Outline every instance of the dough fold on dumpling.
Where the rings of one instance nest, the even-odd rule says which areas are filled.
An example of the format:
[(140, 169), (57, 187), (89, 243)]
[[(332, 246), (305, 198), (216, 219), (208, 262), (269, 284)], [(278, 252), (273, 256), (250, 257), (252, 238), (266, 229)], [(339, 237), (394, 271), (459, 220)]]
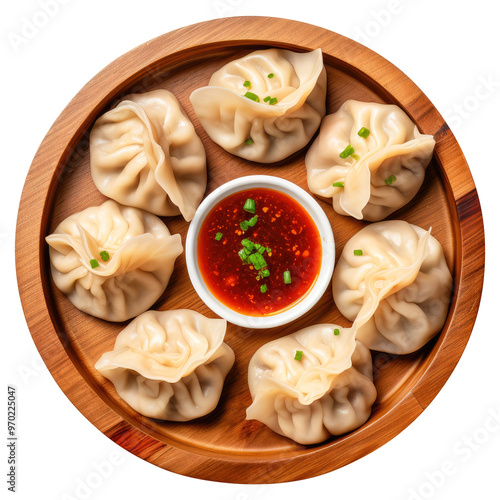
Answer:
[[(326, 73), (320, 48), (308, 53), (299, 53), (282, 49), (269, 49), (256, 51), (227, 64), (212, 75), (208, 86), (197, 89), (190, 96), (195, 112), (204, 128), (213, 141), (232, 154), (253, 161), (267, 163), (279, 161), (289, 156), (305, 146), (317, 130), (326, 111)], [(248, 92), (258, 97), (259, 103), (244, 96)], [(272, 104), (269, 98), (277, 98), (277, 103)]]
[[(257, 419), (276, 433), (286, 436), (301, 444), (312, 444), (322, 442), (332, 435), (340, 435), (360, 427), (369, 417), (377, 393), (373, 383), (372, 364), (370, 352), (362, 343), (355, 339), (355, 329), (326, 324), (312, 326), (270, 342), (258, 349), (250, 361), (248, 373), (248, 383), (253, 402), (247, 410), (247, 419)], [(295, 359), (297, 351), (302, 351), (301, 360)]]
[(97, 188), (105, 195), (123, 204), (140, 208), (161, 216), (171, 216), (181, 214), (188, 222), (192, 219), (206, 189), (207, 179), (205, 150), (191, 122), (175, 97), (168, 90), (157, 90), (142, 94), (132, 94), (125, 97), (112, 109), (97, 119), (90, 133), (90, 157), (92, 178)]
[[(340, 214), (370, 221), (379, 221), (405, 205), (416, 195), (424, 180), (426, 168), (432, 158), (435, 142), (431, 135), (422, 135), (407, 115), (398, 106), (347, 100), (338, 111), (325, 117), (321, 125), (319, 134), (305, 157), (308, 187), (316, 195), (332, 199), (334, 210)], [(354, 150), (354, 156), (340, 157), (349, 144)], [(357, 134), (363, 127), (370, 132), (366, 138)], [(343, 186), (332, 186), (340, 182)]]
[(119, 396), (135, 410), (145, 416), (158, 419), (177, 421), (188, 421), (208, 414), (217, 406), (226, 376), (234, 362), (234, 354), (231, 348), (223, 342), (226, 329), (226, 321), (222, 319), (210, 319), (192, 310), (173, 310), (169, 311), (147, 311), (139, 316), (120, 332), (116, 339), (114, 350), (103, 354), (95, 366), (99, 372), (113, 383)]
[[(122, 206), (111, 199), (98, 206), (88, 208), (65, 219), (46, 240), (48, 244), (52, 276), (56, 285), (77, 308), (91, 315), (110, 321), (125, 321), (147, 310), (163, 294), (173, 271), (175, 260), (183, 251), (180, 235), (171, 235), (165, 224), (156, 216), (140, 209)], [(109, 254), (109, 260), (104, 261), (100, 254), (104, 251)], [(96, 259), (98, 267), (92, 267), (91, 262)]]
[[(452, 277), (447, 265), (441, 245), (428, 231), (403, 221), (384, 221), (367, 226), (353, 236), (346, 244), (335, 269), (332, 282), (334, 300), (338, 309), (347, 319), (364, 322), (357, 332), (357, 337), (370, 349), (397, 354), (405, 354), (413, 352), (420, 348), (439, 332), (443, 326), (448, 312), (452, 287)], [(354, 250), (361, 250), (362, 255), (355, 255)]]

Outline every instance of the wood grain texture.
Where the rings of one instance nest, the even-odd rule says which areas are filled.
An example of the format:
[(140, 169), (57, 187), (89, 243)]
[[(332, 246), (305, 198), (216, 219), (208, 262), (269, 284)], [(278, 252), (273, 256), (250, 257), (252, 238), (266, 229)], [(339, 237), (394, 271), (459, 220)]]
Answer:
[[(60, 115), (41, 144), (28, 174), (19, 210), (16, 240), (16, 255), (19, 290), (29, 329), (44, 361), (67, 397), (98, 429), (130, 452), (156, 465), (181, 474), (209, 480), (242, 483), (268, 483), (304, 479), (339, 468), (373, 451), (399, 433), (427, 407), (446, 381), (461, 355), (470, 336), (479, 305), (484, 269), (484, 235), (479, 201), (468, 166), (456, 141), (442, 117), (414, 83), (382, 57), (351, 40), (321, 28), (283, 19), (249, 17), (221, 19), (183, 28), (150, 41), (114, 61), (86, 85)], [(314, 309), (292, 325), (263, 331), (229, 325), (226, 340), (236, 353), (235, 365), (229, 374), (218, 408), (207, 417), (186, 423), (160, 422), (137, 414), (116, 395), (113, 385), (92, 368), (103, 352), (111, 349), (123, 324), (113, 324), (89, 316), (75, 309), (53, 284), (50, 278), (48, 252), (44, 239), (66, 216), (105, 200), (92, 183), (89, 164), (88, 135), (94, 120), (127, 93), (166, 88), (175, 94), (193, 122), (207, 152), (209, 182), (206, 194), (234, 177), (252, 174), (269, 174), (289, 179), (307, 190), (303, 150), (284, 161), (270, 165), (250, 163), (226, 153), (209, 139), (197, 120), (188, 98), (192, 90), (207, 84), (211, 74), (227, 62), (257, 49), (273, 47), (304, 51), (322, 48), (328, 75), (327, 113), (334, 113), (347, 98), (397, 104), (417, 123), (421, 132), (436, 136), (436, 149), (423, 186), (414, 200), (392, 216), (433, 230), (433, 235), (441, 242), (454, 278), (454, 292), (447, 321), (442, 333), (418, 352), (403, 357), (373, 352), (374, 373), (378, 396), (369, 421), (356, 431), (313, 446), (303, 446), (275, 434), (257, 421), (245, 421), (245, 411), (251, 401), (246, 382), (247, 364), (258, 346), (310, 324), (329, 322), (350, 326), (333, 305), (331, 290), (327, 290)], [(210, 317), (216, 317), (201, 301), (190, 284), (183, 254), (178, 260), (168, 288), (153, 308), (159, 309), (192, 308)], [(328, 202), (319, 201), (332, 224), (338, 257), (346, 241), (366, 223), (336, 214)], [(188, 225), (181, 217), (164, 218), (171, 232), (181, 234), (184, 244)]]

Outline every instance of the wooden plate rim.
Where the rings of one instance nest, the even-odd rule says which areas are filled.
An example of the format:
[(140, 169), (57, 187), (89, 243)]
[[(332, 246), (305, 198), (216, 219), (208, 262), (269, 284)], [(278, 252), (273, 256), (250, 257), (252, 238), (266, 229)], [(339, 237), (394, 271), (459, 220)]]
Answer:
[[(479, 305), (484, 271), (484, 235), (480, 205), (471, 174), (459, 146), (444, 120), (420, 89), (399, 70), (379, 55), (352, 40), (322, 28), (291, 20), (263, 17), (236, 17), (203, 22), (176, 30), (149, 41), (118, 58), (93, 78), (65, 108), (45, 137), (33, 161), (25, 183), (19, 209), (16, 234), (16, 266), (20, 295), (28, 326), (36, 345), (56, 382), (81, 413), (106, 435), (132, 453), (154, 464), (177, 473), (204, 479), (241, 483), (271, 483), (302, 479), (328, 472), (360, 458), (390, 440), (410, 424), (429, 404), (445, 383), (459, 359), (470, 336)], [(421, 376), (404, 399), (375, 422), (369, 423), (357, 431), (357, 447), (352, 449), (347, 436), (326, 445), (283, 456), (261, 457), (254, 455), (228, 455), (175, 443), (165, 444), (155, 439), (155, 431), (146, 424), (139, 429), (113, 410), (97, 393), (88, 390), (89, 381), (71, 360), (71, 346), (65, 346), (57, 330), (57, 319), (51, 316), (49, 291), (42, 277), (47, 274), (44, 237), (59, 176), (66, 161), (87, 128), (117, 93), (124, 90), (151, 68), (180, 64), (189, 53), (208, 53), (228, 46), (274, 46), (300, 50), (310, 50), (321, 47), (328, 62), (353, 75), (371, 81), (388, 100), (402, 107), (419, 126), (422, 132), (435, 135), (437, 143), (435, 153), (450, 205), (456, 207), (455, 232), (457, 237), (456, 290), (444, 331), (433, 350), (434, 355)], [(335, 466), (327, 459), (333, 452), (336, 456)]]

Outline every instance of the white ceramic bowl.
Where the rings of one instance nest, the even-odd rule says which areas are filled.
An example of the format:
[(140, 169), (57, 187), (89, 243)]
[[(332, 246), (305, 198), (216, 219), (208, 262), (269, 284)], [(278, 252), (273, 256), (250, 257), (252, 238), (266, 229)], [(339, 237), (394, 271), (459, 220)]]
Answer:
[[(325, 213), (313, 197), (292, 182), (276, 177), (264, 175), (257, 175), (238, 178), (228, 182), (215, 190), (202, 202), (189, 226), (186, 242), (186, 259), (189, 276), (196, 291), (205, 304), (218, 315), (230, 322), (238, 326), (256, 329), (271, 328), (286, 324), (300, 317), (310, 310), (322, 296), (329, 284), (333, 273), (335, 254), (334, 239), (330, 223)], [(197, 263), (197, 247), (198, 233), (205, 218), (214, 206), (228, 196), (240, 191), (257, 187), (273, 189), (289, 195), (299, 203), (309, 214), (316, 225), (319, 232), (322, 244), (322, 254), (321, 265), (318, 278), (315, 284), (305, 296), (291, 307), (283, 311), (267, 316), (250, 316), (239, 313), (227, 307), (213, 296), (205, 284)]]

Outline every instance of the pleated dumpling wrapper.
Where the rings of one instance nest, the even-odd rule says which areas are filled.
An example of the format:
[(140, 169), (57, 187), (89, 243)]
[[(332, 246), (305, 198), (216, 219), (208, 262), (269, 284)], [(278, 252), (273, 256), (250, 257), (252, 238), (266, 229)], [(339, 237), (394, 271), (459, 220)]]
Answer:
[(345, 328), (329, 324), (318, 324), (270, 342), (259, 348), (250, 361), (248, 372), (248, 383), (253, 402), (247, 410), (247, 419), (259, 420), (275, 432), (302, 444), (313, 444), (321, 442), (333, 435), (340, 435), (358, 428), (369, 418), (377, 393), (373, 380), (371, 353), (360, 341), (355, 339), (355, 327)]
[(362, 309), (368, 320), (357, 330), (357, 336), (369, 349), (396, 354), (405, 354), (413, 352), (422, 347), (442, 329), (448, 313), (453, 282), (441, 245), (428, 231), (404, 221), (393, 220), (375, 223), (365, 227), (353, 236), (346, 244), (335, 269), (332, 282), (334, 301), (340, 312), (349, 320), (356, 320)]
[(253, 52), (224, 66), (212, 75), (208, 86), (197, 89), (189, 96), (196, 114), (205, 130), (213, 141), (232, 154), (251, 161), (266, 163), (276, 162), (286, 158), (305, 146), (317, 130), (326, 111), (326, 73), (320, 48), (304, 54), (282, 49), (267, 49)]
[(166, 90), (156, 90), (150, 92), (125, 96), (115, 107), (98, 118), (90, 132), (90, 158), (92, 179), (100, 192), (122, 204), (140, 208), (161, 216), (172, 216), (180, 214), (188, 221), (192, 220), (205, 192), (207, 182), (206, 157), (203, 145), (188, 117), (173, 94)]
[(57, 288), (67, 296), (74, 306), (88, 314), (110, 321), (125, 321), (149, 309), (165, 290), (174, 268), (175, 259), (183, 252), (180, 234), (171, 235), (166, 225), (156, 216), (140, 209), (122, 206), (111, 199), (98, 206), (88, 208), (65, 219), (46, 240), (48, 244), (52, 276)]
[(130, 406), (142, 415), (152, 418), (175, 421), (186, 421), (201, 417), (213, 411), (219, 402), (225, 378), (232, 366), (235, 358), (232, 349), (223, 341), (226, 330), (226, 321), (222, 319), (210, 319), (192, 310), (173, 310), (169, 311), (148, 311), (135, 318), (117, 337), (113, 351), (103, 354), (95, 366), (99, 372), (113, 383), (119, 396)]
[(318, 136), (309, 150), (305, 158), (308, 186), (311, 192), (319, 196), (332, 199), (334, 211), (342, 215), (348, 215), (360, 220), (379, 221), (405, 205), (416, 195), (424, 180), (426, 168), (432, 158), (435, 142), (432, 136), (421, 134), (416, 126), (398, 106), (347, 100), (338, 111), (325, 117)]

